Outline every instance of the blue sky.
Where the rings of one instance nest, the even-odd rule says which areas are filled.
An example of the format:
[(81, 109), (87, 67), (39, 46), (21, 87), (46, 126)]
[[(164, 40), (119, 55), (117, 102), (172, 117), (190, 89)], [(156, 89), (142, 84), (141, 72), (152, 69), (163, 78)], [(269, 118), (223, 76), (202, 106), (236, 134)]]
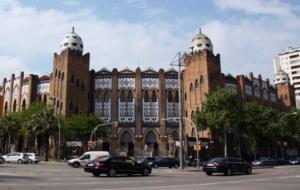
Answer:
[(284, 50), (289, 46), (300, 46), (299, 32), (300, 28), (300, 2), (296, 0), (254, 0), (248, 1), (238, 0), (144, 0), (20, 0), (0, 0), (0, 18), (1, 22), (0, 39), (0, 78), (9, 77), (11, 72), (17, 74), (23, 69), (25, 73), (48, 74), (52, 71), (53, 52), (59, 53), (59, 45), (65, 34), (71, 31), (71, 27), (75, 26), (76, 32), (82, 37), (84, 44), (84, 52), (91, 52), (91, 69), (99, 70), (103, 67), (122, 69), (126, 67), (134, 69), (138, 66), (144, 69), (149, 67), (158, 68), (169, 68), (170, 61), (178, 51), (186, 51), (193, 37), (201, 26), (202, 32), (210, 37), (214, 46), (214, 53), (220, 53), (222, 70), (225, 74), (229, 73), (236, 74), (248, 74), (251, 70), (256, 75), (261, 73), (263, 77), (273, 79), (273, 67), (272, 60), (276, 54)]

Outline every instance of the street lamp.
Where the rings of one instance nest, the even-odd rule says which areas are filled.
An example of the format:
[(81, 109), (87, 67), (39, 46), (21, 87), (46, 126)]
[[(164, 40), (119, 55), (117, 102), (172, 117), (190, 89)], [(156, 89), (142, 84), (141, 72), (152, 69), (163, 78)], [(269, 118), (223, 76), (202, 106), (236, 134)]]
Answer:
[(116, 122), (113, 122), (100, 124), (94, 127), (90, 135), (90, 141), (92, 141), (93, 134), (97, 131), (99, 127), (109, 125), (118, 124), (117, 120)]
[[(199, 146), (198, 130), (196, 126), (192, 120), (186, 117), (183, 117), (181, 118), (189, 122), (195, 130), (196, 132), (196, 155), (197, 153), (196, 157), (197, 161), (196, 159), (197, 163), (197, 169), (199, 169), (199, 151), (198, 144)], [(167, 121), (170, 120), (178, 120), (179, 118), (180, 117), (176, 117), (172, 118), (163, 118), (161, 119)], [(180, 141), (180, 144), (182, 144), (182, 141)], [(183, 165), (180, 166), (183, 168)], [(182, 147), (183, 146), (179, 147), (182, 148)], [(179, 158), (182, 159), (182, 157)], [(180, 163), (181, 165), (181, 162)]]

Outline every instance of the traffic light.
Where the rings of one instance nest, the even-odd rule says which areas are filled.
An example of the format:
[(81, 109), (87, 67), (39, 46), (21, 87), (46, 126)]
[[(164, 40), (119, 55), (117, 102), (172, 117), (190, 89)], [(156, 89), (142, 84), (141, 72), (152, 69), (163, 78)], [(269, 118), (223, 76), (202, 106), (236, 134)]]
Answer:
[(198, 143), (194, 144), (194, 150), (197, 151), (197, 150), (200, 151), (201, 149), (201, 143), (196, 144)]

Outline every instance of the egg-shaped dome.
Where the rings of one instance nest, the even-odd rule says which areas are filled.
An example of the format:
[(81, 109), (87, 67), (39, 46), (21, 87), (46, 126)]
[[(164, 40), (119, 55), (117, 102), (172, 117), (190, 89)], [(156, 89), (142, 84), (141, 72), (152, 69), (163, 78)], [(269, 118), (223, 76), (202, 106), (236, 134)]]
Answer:
[(276, 85), (282, 84), (289, 83), (289, 78), (287, 73), (281, 70), (279, 70), (276, 74), (275, 76), (274, 83)]
[(67, 49), (74, 50), (76, 51), (83, 52), (83, 44), (82, 40), (80, 36), (74, 32), (74, 27), (73, 27), (71, 32), (65, 36), (63, 40), (60, 45), (61, 51), (63, 51)]
[(213, 46), (210, 39), (204, 34), (200, 30), (198, 34), (193, 38), (190, 48), (191, 48), (193, 53), (201, 52), (205, 50), (207, 50), (211, 52), (213, 52)]

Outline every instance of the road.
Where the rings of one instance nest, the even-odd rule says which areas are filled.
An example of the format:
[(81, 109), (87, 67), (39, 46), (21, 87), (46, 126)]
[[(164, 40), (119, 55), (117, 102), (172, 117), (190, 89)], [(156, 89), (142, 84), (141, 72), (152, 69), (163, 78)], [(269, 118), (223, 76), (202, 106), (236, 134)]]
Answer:
[(176, 169), (154, 169), (152, 175), (148, 177), (136, 176), (122, 176), (113, 178), (104, 176), (96, 177), (84, 172), (82, 168), (72, 168), (64, 163), (43, 163), (39, 164), (8, 164), (0, 165), (0, 190), (8, 189), (39, 190), (44, 189), (83, 190), (87, 189), (92, 190), (101, 190), (105, 189), (116, 190), (116, 189), (127, 190), (199, 190), (203, 189), (208, 190), (237, 190), (269, 189), (276, 190), (299, 190), (300, 184), (300, 166), (284, 166), (266, 169), (256, 169), (252, 175), (243, 175), (225, 176), (221, 175), (207, 176), (202, 172), (193, 170), (183, 171)]

